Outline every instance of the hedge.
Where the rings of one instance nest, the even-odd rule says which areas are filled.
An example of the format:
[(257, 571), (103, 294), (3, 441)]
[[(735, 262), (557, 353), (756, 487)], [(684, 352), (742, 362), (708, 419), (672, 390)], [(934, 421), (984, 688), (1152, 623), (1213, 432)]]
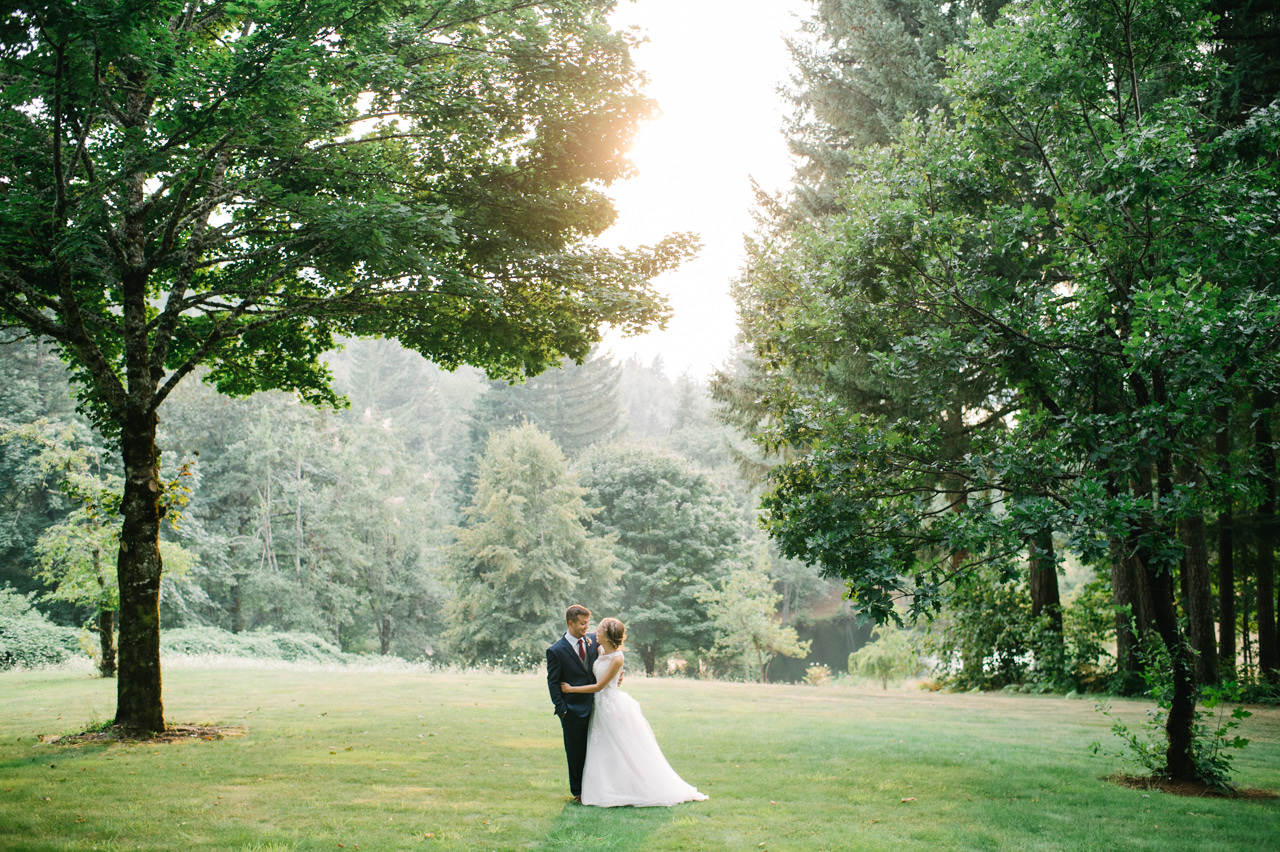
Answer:
[(34, 668), (56, 665), (83, 653), (80, 641), (81, 629), (55, 625), (35, 611), (17, 616), (0, 616), (0, 670), (19, 668)]

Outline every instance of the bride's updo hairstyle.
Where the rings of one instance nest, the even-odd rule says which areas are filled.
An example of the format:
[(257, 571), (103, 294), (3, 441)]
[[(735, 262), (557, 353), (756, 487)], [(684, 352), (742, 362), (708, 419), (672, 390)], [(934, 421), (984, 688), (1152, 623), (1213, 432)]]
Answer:
[(615, 618), (610, 617), (606, 617), (599, 622), (597, 628), (597, 635), (606, 637), (616, 648), (621, 648), (625, 639), (626, 633), (625, 627), (622, 622)]

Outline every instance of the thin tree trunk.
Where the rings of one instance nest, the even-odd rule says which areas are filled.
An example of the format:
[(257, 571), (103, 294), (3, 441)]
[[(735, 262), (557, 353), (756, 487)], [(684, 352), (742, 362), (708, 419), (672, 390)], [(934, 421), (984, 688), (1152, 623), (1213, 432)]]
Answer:
[[(1236, 619), (1233, 506), (1231, 496), (1226, 496), (1218, 512), (1218, 660), (1222, 676), (1233, 681), (1236, 675)], [(1230, 447), (1229, 412), (1227, 406), (1221, 405), (1215, 408), (1216, 427), (1215, 448), (1219, 465), (1219, 474), (1225, 481), (1230, 475)]]
[(300, 453), (297, 459), (295, 474), (298, 491), (296, 498), (294, 516), (295, 528), (294, 533), (295, 537), (294, 554), (295, 577), (301, 584), (303, 576), (303, 550), (305, 542), (305, 536), (303, 516), (303, 477), (302, 458)]
[(1241, 672), (1243, 677), (1249, 677), (1254, 667), (1254, 659), (1252, 647), (1252, 641), (1249, 627), (1252, 611), (1252, 600), (1249, 594), (1250, 585), (1246, 579), (1242, 596), (1242, 609), (1240, 621), (1241, 627), (1241, 642), (1243, 661)]
[(378, 626), (380, 649), (380, 653), (383, 657), (389, 655), (390, 644), (393, 633), (393, 626), (391, 618), (383, 614), (379, 619)]
[(107, 609), (100, 609), (97, 618), (97, 627), (100, 638), (100, 652), (99, 669), (101, 677), (106, 678), (117, 677), (117, 665), (115, 641), (115, 626), (114, 611)]
[[(101, 678), (114, 678), (117, 673), (117, 663), (115, 637), (114, 611), (100, 606), (96, 621), (100, 639), (100, 656), (98, 665)], [(92, 552), (92, 560), (93, 570), (100, 589), (106, 591), (106, 578), (102, 570), (101, 549), (95, 546)]]
[(243, 598), (240, 579), (236, 577), (231, 590), (232, 602), (232, 633), (237, 634), (242, 633), (244, 629)]
[(1156, 627), (1170, 657), (1173, 692), (1165, 728), (1168, 739), (1165, 774), (1174, 781), (1191, 781), (1197, 777), (1192, 748), (1192, 732), (1197, 695), (1194, 668), (1187, 645), (1182, 640), (1174, 607), (1172, 566), (1160, 566), (1143, 559), (1155, 607)]
[(1217, 648), (1212, 607), (1212, 598), (1205, 524), (1202, 514), (1198, 513), (1180, 522), (1180, 530), (1184, 546), (1182, 573), (1189, 631), (1192, 647), (1196, 653), (1195, 667), (1198, 684), (1218, 683)]
[(1259, 391), (1255, 397), (1255, 441), (1259, 451), (1259, 464), (1263, 496), (1258, 506), (1257, 556), (1256, 560), (1258, 657), (1259, 670), (1262, 677), (1272, 683), (1280, 681), (1280, 637), (1277, 632), (1275, 586), (1276, 511), (1277, 493), (1277, 456), (1272, 440), (1271, 419), (1275, 396), (1270, 391)]
[[(964, 679), (971, 683), (983, 682), (983, 655), (970, 647), (962, 655), (961, 665)], [(967, 494), (959, 483), (952, 483), (955, 490), (949, 491), (946, 495), (951, 511), (957, 513), (965, 512), (967, 505)], [(950, 576), (958, 578), (968, 554), (967, 550), (961, 549), (950, 553)], [(962, 415), (958, 409), (952, 409), (945, 423), (945, 429), (954, 436), (958, 435), (963, 427)], [(953, 437), (949, 439), (953, 444), (958, 438)]]
[[(1193, 781), (1198, 777), (1193, 749), (1195, 714), (1198, 693), (1191, 651), (1180, 626), (1176, 610), (1174, 573), (1177, 563), (1156, 560), (1149, 552), (1143, 560), (1151, 593), (1155, 625), (1170, 657), (1173, 691), (1165, 727), (1168, 740), (1166, 755), (1166, 775), (1175, 781)], [(1173, 494), (1173, 464), (1171, 450), (1166, 446), (1158, 451), (1156, 460), (1157, 486), (1152, 508)], [(1176, 540), (1178, 532), (1175, 524), (1161, 525), (1154, 516), (1151, 520), (1152, 531), (1163, 534), (1150, 537), (1162, 540)], [(1167, 404), (1162, 370), (1157, 369), (1152, 372), (1153, 397), (1162, 406)]]
[(640, 645), (640, 652), (646, 675), (653, 676), (656, 674), (656, 649), (651, 645)]
[[(1191, 780), (1195, 778), (1195, 766), (1191, 749), (1196, 695), (1193, 666), (1179, 630), (1174, 603), (1174, 579), (1171, 565), (1162, 565), (1154, 561), (1142, 542), (1153, 538), (1155, 533), (1154, 519), (1147, 515), (1142, 529), (1133, 531), (1129, 542), (1130, 550), (1151, 593), (1151, 601), (1156, 630), (1169, 655), (1173, 690), (1165, 729), (1168, 740), (1164, 775), (1173, 780)], [(1151, 486), (1145, 470), (1136, 477), (1136, 490), (1140, 493)]]

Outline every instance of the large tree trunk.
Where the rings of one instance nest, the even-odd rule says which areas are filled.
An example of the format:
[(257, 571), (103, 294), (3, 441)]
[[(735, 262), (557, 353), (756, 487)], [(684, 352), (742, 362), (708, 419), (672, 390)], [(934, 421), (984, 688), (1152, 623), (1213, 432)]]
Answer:
[(1180, 530), (1184, 546), (1182, 576), (1191, 644), (1196, 654), (1195, 667), (1198, 684), (1212, 684), (1218, 682), (1217, 648), (1212, 607), (1212, 598), (1205, 524), (1202, 514), (1198, 513), (1181, 521)]
[[(1218, 512), (1218, 661), (1222, 677), (1232, 681), (1235, 677), (1237, 653), (1234, 548), (1234, 521), (1232, 497), (1226, 496)], [(1216, 427), (1215, 448), (1218, 458), (1219, 474), (1224, 480), (1230, 476), (1230, 445), (1229, 412), (1227, 406), (1221, 405), (1215, 408)]]
[(124, 494), (121, 509), (123, 520), (117, 565), (120, 599), (119, 649), (116, 724), (146, 732), (164, 731), (161, 689), (159, 601), (161, 566), (159, 543), (162, 486), (159, 474), (159, 453), (155, 442), (157, 419), (154, 411), (148, 404), (131, 411), (121, 431), (121, 446), (125, 470)]
[(1138, 603), (1137, 581), (1127, 546), (1121, 539), (1113, 538), (1110, 542), (1110, 555), (1112, 598), (1116, 613), (1115, 618), (1117, 683), (1114, 688), (1121, 695), (1134, 695), (1142, 689), (1141, 664), (1138, 653), (1139, 646), (1137, 625)]
[[(163, 377), (168, 336), (153, 329), (148, 288), (149, 267), (147, 253), (149, 223), (145, 203), (147, 174), (140, 170), (128, 173), (126, 194), (129, 202), (120, 230), (117, 260), (122, 266), (120, 281), (125, 376), (117, 402), (120, 450), (124, 467), (124, 486), (120, 511), (123, 518), (116, 570), (120, 597), (116, 725), (143, 732), (164, 731), (161, 685), (159, 599), (162, 564), (159, 546), (163, 486), (160, 477), (160, 454), (156, 442), (158, 423), (158, 383)], [(145, 128), (152, 101), (143, 82), (146, 74), (137, 74), (137, 85), (126, 104), (124, 124), (132, 131)], [(158, 344), (153, 351), (151, 335), (156, 333)], [(175, 288), (168, 298), (182, 297)]]
[(1040, 667), (1060, 670), (1064, 668), (1065, 647), (1062, 612), (1056, 562), (1053, 549), (1052, 530), (1041, 531), (1028, 542), (1029, 564), (1029, 590), (1031, 599), (1033, 619), (1040, 620), (1042, 616), (1047, 620), (1048, 631), (1042, 633), (1037, 630), (1036, 655), (1044, 657), (1036, 662)]
[(1043, 530), (1028, 543), (1030, 575), (1029, 584), (1032, 606), (1032, 615), (1037, 618), (1042, 614), (1048, 614), (1051, 629), (1061, 636), (1063, 628), (1060, 596), (1056, 563), (1054, 554), (1051, 530)]
[(1140, 559), (1131, 543), (1120, 539), (1113, 539), (1110, 546), (1111, 560), (1111, 574), (1113, 601), (1117, 608), (1116, 621), (1117, 651), (1117, 679), (1116, 690), (1123, 695), (1135, 695), (1146, 689), (1142, 676), (1143, 663), (1139, 653), (1141, 642), (1154, 628), (1154, 605), (1150, 585)]
[(1258, 655), (1259, 670), (1265, 679), (1273, 683), (1280, 680), (1280, 638), (1277, 631), (1276, 611), (1275, 572), (1277, 477), (1277, 456), (1272, 440), (1271, 419), (1275, 396), (1268, 390), (1255, 395), (1255, 441), (1259, 451), (1259, 465), (1263, 496), (1258, 506), (1258, 525), (1256, 566)]
[[(1112, 596), (1116, 610), (1115, 625), (1117, 651), (1116, 656), (1117, 669), (1114, 690), (1122, 695), (1135, 695), (1146, 689), (1142, 676), (1142, 661), (1139, 654), (1140, 642), (1152, 628), (1152, 607), (1150, 591), (1136, 554), (1130, 542), (1120, 537), (1112, 537), (1109, 543)], [(1107, 490), (1112, 499), (1118, 497), (1123, 487), (1119, 477), (1108, 475)]]

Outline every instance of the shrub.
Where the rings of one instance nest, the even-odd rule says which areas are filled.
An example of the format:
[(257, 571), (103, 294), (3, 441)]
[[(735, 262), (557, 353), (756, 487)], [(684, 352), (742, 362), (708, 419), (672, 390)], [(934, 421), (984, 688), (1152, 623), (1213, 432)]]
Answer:
[(237, 635), (217, 628), (205, 627), (191, 627), (163, 630), (161, 636), (161, 647), (164, 652), (189, 655), (215, 655), (238, 656), (243, 654), (245, 650), (244, 643)]
[(1263, 682), (1253, 682), (1241, 684), (1241, 702), (1249, 704), (1280, 706), (1280, 685)]
[(13, 618), (25, 615), (33, 611), (32, 600), (34, 593), (24, 595), (8, 586), (0, 587), (0, 618), (8, 617)]
[(0, 670), (19, 668), (35, 668), (59, 664), (80, 653), (80, 629), (54, 625), (38, 612), (33, 610), (18, 616), (0, 616)]
[(832, 673), (830, 668), (826, 664), (817, 663), (807, 666), (804, 681), (807, 685), (816, 686), (821, 686), (830, 683), (832, 679)]
[(187, 627), (162, 632), (161, 642), (162, 652), (194, 656), (211, 655), (296, 662), (300, 661), (323, 663), (347, 662), (355, 655), (344, 654), (339, 648), (314, 634), (298, 633), (254, 632), (236, 634), (214, 627)]
[(275, 657), (288, 661), (304, 661), (327, 662), (338, 660), (346, 657), (338, 647), (312, 634), (276, 633), (268, 635), (272, 641)]
[(848, 656), (848, 670), (851, 675), (861, 675), (879, 680), (883, 689), (887, 689), (889, 680), (902, 680), (919, 670), (919, 657), (910, 635), (906, 632), (882, 625), (873, 632), (874, 641)]

